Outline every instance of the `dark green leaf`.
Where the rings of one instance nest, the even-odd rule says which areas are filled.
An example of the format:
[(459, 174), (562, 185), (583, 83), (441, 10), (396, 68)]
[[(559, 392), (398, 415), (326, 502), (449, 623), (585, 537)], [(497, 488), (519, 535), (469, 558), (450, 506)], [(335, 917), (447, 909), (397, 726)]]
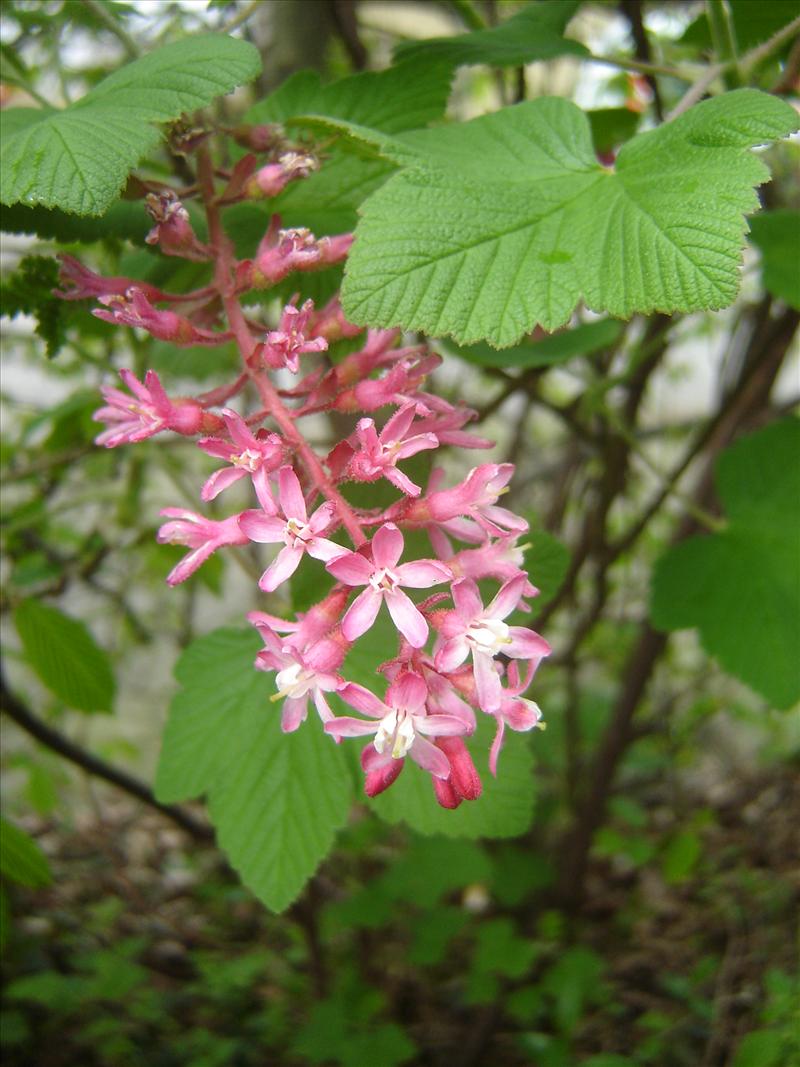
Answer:
[(796, 310), (800, 310), (800, 211), (777, 210), (762, 213), (750, 219), (751, 241), (760, 249), (763, 287), (771, 294), (783, 300)]
[(346, 821), (352, 794), (351, 780), (342, 750), (324, 735), (312, 707), (310, 719), (294, 734), (281, 734), (280, 705), (270, 702), (271, 689), (264, 675), (254, 670), (253, 661), (260, 644), (256, 633), (236, 630), (218, 630), (193, 642), (182, 655), (174, 673), (183, 687), (172, 702), (157, 773), (156, 794), (164, 803), (206, 794), (220, 844), (244, 882), (270, 910), (282, 911), (293, 901), (331, 847), (336, 832)]
[(729, 526), (721, 533), (689, 539), (671, 548), (655, 567), (651, 601), (651, 616), (658, 629), (671, 630), (698, 627), (705, 650), (718, 659), (724, 669), (750, 685), (779, 708), (789, 708), (800, 696), (800, 552), (797, 545), (800, 526), (800, 420), (786, 419), (738, 441), (721, 456), (717, 472), (717, 488), (729, 519)]
[(47, 860), (36, 842), (16, 826), (4, 819), (0, 819), (0, 872), (12, 881), (31, 888), (37, 888), (49, 885), (53, 880)]
[(440, 37), (421, 41), (405, 42), (396, 47), (395, 54), (401, 60), (424, 59), (430, 62), (442, 61), (454, 66), (480, 64), (495, 66), (517, 66), (540, 60), (547, 60), (562, 55), (588, 56), (587, 49), (577, 41), (564, 39), (563, 32), (579, 6), (578, 0), (542, 0), (527, 4), (520, 12), (500, 25), (453, 37)]
[(603, 319), (596, 322), (579, 325), (572, 329), (567, 329), (547, 337), (499, 350), (484, 342), (459, 348), (449, 343), (447, 347), (461, 357), (479, 365), (506, 369), (544, 367), (557, 365), (579, 356), (587, 356), (607, 348), (616, 343), (622, 331), (622, 323), (612, 319)]

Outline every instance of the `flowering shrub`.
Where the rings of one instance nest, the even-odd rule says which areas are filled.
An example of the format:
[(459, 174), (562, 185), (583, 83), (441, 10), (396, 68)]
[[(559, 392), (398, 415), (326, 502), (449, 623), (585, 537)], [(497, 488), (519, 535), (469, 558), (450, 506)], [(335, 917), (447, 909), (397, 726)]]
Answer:
[[(751, 151), (798, 129), (788, 81), (773, 66), (787, 56), (798, 25), (778, 15), (755, 28), (744, 53), (728, 49), (713, 66), (685, 64), (682, 44), (661, 36), (666, 66), (648, 62), (641, 4), (625, 5), (638, 56), (593, 57), (637, 74), (612, 83), (623, 104), (587, 113), (565, 98), (527, 94), (524, 66), (568, 55), (578, 68), (590, 49), (564, 32), (579, 3), (528, 3), (496, 26), (484, 26), (472, 4), (454, 5), (474, 32), (397, 46), (392, 66), (327, 83), (301, 72), (262, 99), (224, 99), (259, 76), (261, 54), (240, 34), (263, 5), (242, 6), (225, 32), (195, 35), (144, 50), (120, 26), (131, 15), (90, 3), (84, 14), (135, 58), (98, 82), (89, 74), (61, 106), (5, 108), (1, 198), (10, 230), (58, 240), (60, 257), (26, 257), (13, 277), (3, 307), (34, 314), (49, 355), (64, 347), (91, 391), (100, 449), (82, 394), (46, 415), (56, 460), (31, 454), (13, 473), (33, 493), (14, 516), (12, 607), (23, 659), (61, 704), (88, 713), (113, 709), (113, 659), (81, 621), (39, 601), (75, 580), (92, 585), (104, 560), (124, 571), (153, 530), (142, 531), (148, 460), (173, 478), (156, 540), (187, 550), (165, 564), (173, 602), (188, 607), (198, 582), (213, 586), (228, 556), (248, 571), (252, 600), (233, 609), (251, 624), (192, 635), (193, 618), (175, 636), (182, 649), (154, 786), (129, 787), (200, 837), (209, 831), (178, 803), (204, 796), (220, 848), (259, 898), (278, 912), (293, 902), (349, 819), (354, 796), (385, 821), (451, 837), (515, 837), (531, 827), (537, 783), (532, 757), (565, 764), (552, 813), (560, 895), (577, 901), (622, 756), (639, 735), (631, 720), (653, 691), (655, 722), (680, 688), (662, 698), (655, 676), (671, 630), (692, 628), (720, 666), (780, 708), (800, 695), (787, 606), (796, 604), (792, 455), (798, 427), (770, 397), (796, 326), (797, 289), (787, 259), (793, 213), (760, 210), (756, 188), (770, 180), (771, 156)], [(735, 336), (748, 339), (700, 423), (653, 427), (643, 413), (651, 376), (661, 373), (682, 319), (729, 307), (739, 291), (748, 226), (760, 255), (764, 304), (749, 310)], [(91, 473), (98, 521), (70, 560), (31, 517), (68, 474), (74, 448)], [(455, 69), (477, 63), (498, 67), (498, 108), (463, 123), (446, 114)], [(478, 418), (436, 371), (449, 354), (492, 391)], [(520, 402), (521, 421), (501, 462), (477, 423)], [(117, 582), (93, 584), (144, 643), (150, 635)], [(708, 3), (714, 49), (732, 40), (730, 5)], [(540, 724), (539, 692), (553, 728), (535, 744), (521, 736)], [(20, 431), (21, 448), (35, 450), (42, 425), (33, 418)], [(205, 468), (188, 488), (182, 460), (193, 452)], [(551, 645), (531, 627), (544, 630), (559, 652), (531, 689)], [(208, 25), (223, 25), (220, 5), (211, 5)], [(38, 18), (19, 3), (20, 27)], [(642, 567), (626, 562), (646, 542)], [(520, 67), (514, 91), (503, 67)]]

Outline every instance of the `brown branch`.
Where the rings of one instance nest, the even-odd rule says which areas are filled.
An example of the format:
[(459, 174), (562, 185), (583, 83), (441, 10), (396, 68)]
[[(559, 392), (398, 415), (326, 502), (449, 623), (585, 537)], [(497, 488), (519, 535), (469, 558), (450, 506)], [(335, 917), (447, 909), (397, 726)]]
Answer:
[[(652, 64), (652, 56), (649, 41), (643, 21), (642, 12), (642, 0), (620, 0), (620, 10), (627, 20), (629, 24), (635, 47), (635, 55), (637, 59), (647, 64)], [(659, 121), (663, 121), (664, 115), (662, 102), (659, 87), (654, 74), (650, 72), (644, 75), (653, 94), (653, 106)]]
[(147, 805), (159, 811), (194, 837), (201, 840), (213, 840), (213, 830), (179, 807), (158, 802), (147, 785), (125, 771), (108, 763), (84, 749), (41, 720), (8, 689), (4, 676), (0, 670), (0, 708), (26, 732), (44, 745), (89, 773), (110, 783)]

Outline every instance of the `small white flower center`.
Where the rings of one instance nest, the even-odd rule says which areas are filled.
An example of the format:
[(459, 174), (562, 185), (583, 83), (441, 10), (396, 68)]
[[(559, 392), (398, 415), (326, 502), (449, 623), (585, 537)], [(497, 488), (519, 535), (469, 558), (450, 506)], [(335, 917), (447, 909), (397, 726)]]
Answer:
[(296, 698), (303, 696), (314, 686), (315, 674), (298, 663), (293, 663), (276, 674), (276, 682), (278, 689), (278, 696)]
[(491, 619), (478, 619), (466, 632), (466, 638), (477, 650), (494, 656), (501, 652), (504, 646), (511, 643), (508, 625), (501, 620)]
[(296, 518), (289, 518), (284, 529), (284, 539), (287, 546), (294, 548), (299, 540), (304, 545), (314, 536), (308, 524)]
[(399, 578), (395, 573), (388, 569), (376, 569), (370, 577), (369, 581), (372, 587), (379, 593), (388, 592), (392, 592), (399, 583)]
[(245, 469), (252, 473), (257, 471), (261, 464), (262, 458), (260, 453), (252, 449), (246, 449), (241, 453), (231, 457), (231, 462), (234, 466)]
[(383, 753), (391, 745), (391, 755), (393, 759), (399, 759), (405, 756), (413, 743), (415, 736), (412, 715), (403, 709), (393, 709), (382, 719), (378, 728), (374, 742), (374, 746), (379, 755)]

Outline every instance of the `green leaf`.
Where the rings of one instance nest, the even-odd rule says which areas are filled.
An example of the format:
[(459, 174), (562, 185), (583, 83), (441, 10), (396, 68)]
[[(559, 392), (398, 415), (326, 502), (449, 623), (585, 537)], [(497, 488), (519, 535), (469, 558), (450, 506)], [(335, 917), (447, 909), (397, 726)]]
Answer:
[(618, 340), (622, 330), (622, 324), (612, 319), (603, 319), (596, 322), (582, 324), (544, 338), (499, 350), (484, 342), (469, 346), (459, 347), (449, 344), (447, 348), (468, 361), (479, 365), (506, 369), (544, 367), (558, 365), (578, 356), (586, 356), (610, 347)]
[(676, 884), (684, 881), (690, 876), (702, 853), (702, 844), (697, 834), (691, 831), (683, 831), (671, 839), (662, 859), (662, 872), (666, 881), (672, 884)]
[[(323, 86), (317, 73), (309, 71), (298, 72), (272, 94), (249, 110), (244, 117), (247, 122), (280, 122), (290, 126), (303, 127), (309, 116), (338, 120), (388, 134), (424, 127), (444, 115), (452, 75), (450, 67), (434, 64), (405, 63), (386, 71), (360, 73)], [(321, 170), (302, 182), (293, 183), (264, 211), (264, 230), (268, 224), (268, 212), (278, 211), (285, 226), (306, 226), (318, 235), (338, 233), (353, 229), (357, 221), (356, 210), (362, 201), (383, 183), (395, 168), (385, 161), (357, 159), (345, 146), (333, 146), (325, 155)]]
[(53, 257), (26, 256), (20, 262), (15, 272), (6, 278), (0, 292), (0, 313), (13, 319), (16, 315), (23, 313), (35, 316), (37, 320), (36, 333), (45, 342), (49, 358), (55, 357), (66, 340), (66, 324), (72, 314), (72, 309), (61, 299), (53, 295), (53, 290), (58, 284), (59, 264)]
[(11, 823), (4, 819), (0, 819), (0, 871), (4, 876), (17, 883), (32, 888), (39, 888), (51, 884), (52, 877), (48, 863), (38, 844), (28, 835)]
[(798, 127), (798, 116), (788, 104), (756, 90), (741, 89), (701, 103), (671, 123), (637, 136), (620, 151), (613, 173), (597, 164), (586, 114), (565, 99), (545, 98), (521, 104), (458, 126), (403, 135), (403, 144), (419, 152), (419, 161), (396, 174), (364, 204), (342, 289), (345, 312), (353, 322), (420, 330), (433, 336), (451, 335), (462, 345), (485, 339), (497, 347), (509, 346), (538, 324), (551, 331), (567, 322), (581, 296), (592, 310), (625, 319), (636, 312), (701, 310), (727, 307), (737, 293), (746, 215), (758, 208), (754, 187), (769, 179), (766, 165), (747, 148), (789, 134)]
[[(785, 25), (797, 17), (797, 6), (794, 0), (772, 0), (768, 3), (753, 2), (755, 0), (728, 0), (731, 13), (735, 38), (740, 52), (746, 51), (771, 37)], [(710, 27), (706, 13), (704, 13), (690, 24), (680, 40), (682, 44), (690, 44), (699, 49), (712, 49), (712, 41)], [(784, 44), (782, 52), (791, 47), (791, 40)]]
[(568, 548), (558, 539), (541, 529), (533, 529), (526, 539), (531, 543), (525, 554), (525, 569), (529, 572), (532, 583), (539, 589), (539, 595), (534, 602), (534, 608), (539, 609), (549, 602), (560, 589), (569, 568), (571, 556)]
[(63, 211), (37, 206), (30, 207), (19, 203), (6, 208), (0, 217), (3, 232), (33, 234), (43, 238), (57, 240), (63, 243), (92, 243), (108, 237), (115, 237), (144, 245), (146, 236), (151, 228), (151, 222), (141, 201), (120, 200), (112, 205), (100, 218), (71, 215)]
[(177, 41), (139, 59), (111, 74), (81, 99), (62, 110), (43, 109), (35, 116), (10, 114), (12, 133), (5, 137), (0, 190), (0, 202), (36, 204), (80, 215), (102, 215), (118, 196), (132, 168), (159, 142), (161, 134), (154, 124), (168, 122), (209, 104), (212, 100), (254, 77), (260, 69), (259, 53), (252, 44), (222, 35), (210, 34)]
[(751, 1032), (743, 1038), (737, 1048), (733, 1061), (733, 1067), (784, 1067), (788, 1061), (783, 1057), (786, 1050), (786, 1041), (784, 1033), (778, 1030), (769, 1030), (763, 1029)]
[(483, 64), (494, 66), (517, 66), (540, 60), (547, 60), (562, 55), (589, 56), (587, 49), (581, 43), (563, 38), (564, 30), (579, 6), (578, 0), (541, 0), (537, 3), (530, 3), (520, 12), (500, 25), (453, 37), (439, 37), (421, 41), (405, 42), (396, 47), (395, 56), (400, 60), (418, 59), (447, 62), (453, 66)]
[(312, 706), (309, 718), (294, 734), (281, 734), (280, 706), (270, 702), (271, 689), (265, 677), (252, 666), (260, 644), (256, 633), (222, 628), (193, 642), (180, 657), (174, 673), (182, 688), (172, 701), (156, 778), (156, 796), (165, 803), (206, 794), (219, 843), (246, 885), (273, 911), (283, 911), (296, 897), (333, 844), (336, 832), (347, 819), (353, 789), (346, 760), (340, 748), (324, 735)]
[(641, 118), (640, 114), (627, 108), (611, 108), (595, 109), (586, 112), (590, 125), (595, 151), (602, 154), (610, 152), (631, 138), (635, 134)]
[(430, 775), (408, 758), (400, 776), (388, 791), (369, 802), (377, 814), (390, 823), (404, 822), (420, 833), (472, 838), (487, 837), (506, 838), (521, 835), (529, 828), (533, 815), (534, 791), (533, 760), (528, 737), (506, 732), (506, 740), (499, 761), (497, 779), (493, 778), (486, 768), (486, 759), (493, 735), (494, 723), (488, 721), (488, 717), (479, 713), (480, 717), (474, 741), (469, 746), (483, 782), (483, 795), (475, 801), (465, 801), (454, 811), (442, 809), (436, 802)]
[(751, 241), (760, 249), (763, 287), (771, 294), (783, 300), (796, 310), (800, 310), (800, 211), (777, 210), (760, 214), (750, 219)]
[(723, 668), (755, 689), (778, 708), (787, 708), (800, 698), (800, 663), (797, 652), (800, 635), (800, 556), (797, 533), (800, 528), (800, 420), (785, 419), (738, 441), (720, 457), (717, 472), (717, 489), (730, 524), (719, 534), (692, 538), (671, 548), (656, 565), (652, 586), (651, 617), (657, 629), (670, 630), (698, 627), (704, 650), (718, 659)]
[(71, 708), (87, 712), (111, 712), (115, 691), (115, 680), (108, 655), (95, 641), (85, 624), (66, 615), (58, 609), (32, 599), (21, 601), (14, 613), (14, 622), (22, 644), (26, 659), (45, 686)]

